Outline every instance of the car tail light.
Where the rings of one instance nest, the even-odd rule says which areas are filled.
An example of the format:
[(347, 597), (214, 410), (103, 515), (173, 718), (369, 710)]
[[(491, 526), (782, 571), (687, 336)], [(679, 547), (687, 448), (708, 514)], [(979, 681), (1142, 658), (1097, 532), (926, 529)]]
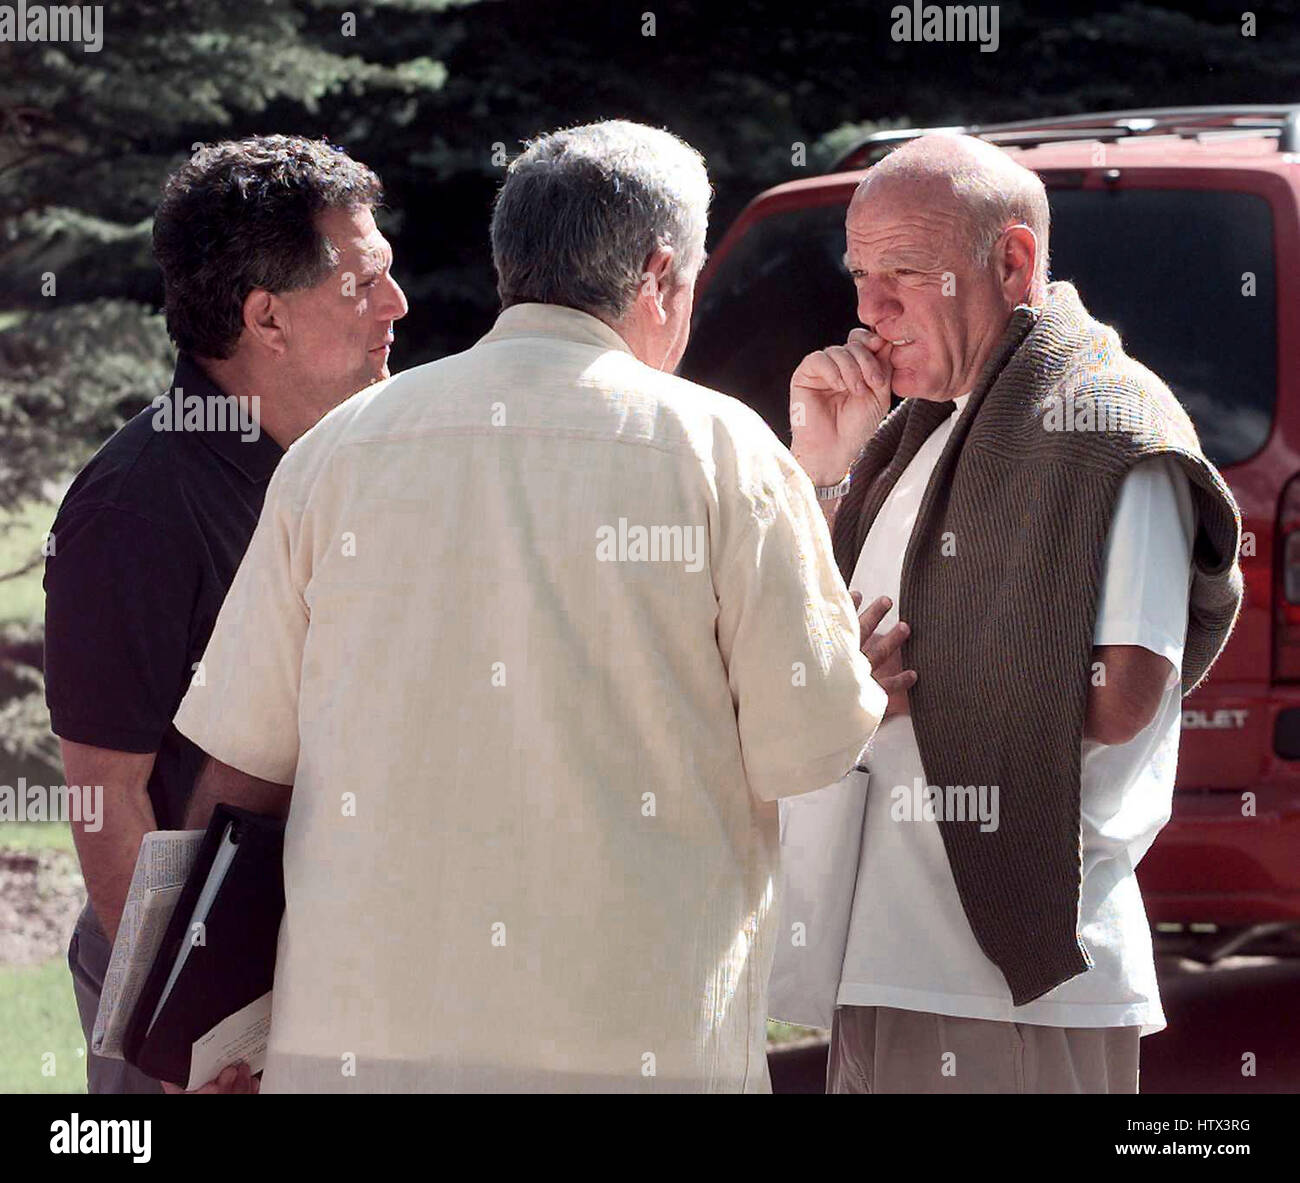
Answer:
[(1275, 677), (1280, 680), (1300, 680), (1300, 476), (1288, 482), (1282, 495), (1278, 519), (1278, 543), (1280, 558), (1276, 601), (1275, 644)]

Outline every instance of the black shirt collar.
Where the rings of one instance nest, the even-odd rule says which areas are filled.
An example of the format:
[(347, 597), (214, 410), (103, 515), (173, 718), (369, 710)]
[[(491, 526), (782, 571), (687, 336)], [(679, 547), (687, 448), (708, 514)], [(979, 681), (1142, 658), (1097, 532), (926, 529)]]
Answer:
[[(256, 438), (245, 440), (238, 425), (222, 430), (206, 430), (195, 433), (216, 454), (235, 467), (250, 481), (258, 482), (268, 480), (284, 454), (283, 450), (265, 431), (259, 430)], [(229, 397), (207, 374), (193, 357), (181, 352), (177, 359), (169, 396), (174, 397), (177, 390), (182, 390), (186, 400), (196, 395), (203, 397)]]

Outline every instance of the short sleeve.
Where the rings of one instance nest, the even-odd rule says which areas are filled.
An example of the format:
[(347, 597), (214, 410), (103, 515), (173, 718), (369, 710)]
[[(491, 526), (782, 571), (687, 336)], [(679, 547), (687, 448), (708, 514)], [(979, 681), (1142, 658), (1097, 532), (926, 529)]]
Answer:
[(1176, 671), (1181, 670), (1187, 620), (1195, 512), (1187, 479), (1178, 461), (1168, 456), (1141, 461), (1130, 471), (1122, 485), (1107, 539), (1094, 638), (1094, 645), (1137, 645), (1168, 659)]
[(219, 614), (197, 676), (182, 701), (174, 723), (179, 731), (216, 759), (247, 774), (279, 784), (293, 783), (298, 755), (298, 705), (302, 657), (309, 615), (295, 576), (291, 551), (295, 514), (286, 505), (283, 465), (272, 479), (258, 524)]
[(853, 767), (884, 713), (887, 695), (870, 676), (870, 665), (859, 649), (857, 616), (834, 560), (829, 533), (810, 481), (788, 454), (776, 460), (769, 505), (739, 516), (744, 523), (735, 542), (726, 550), (718, 578), (718, 643), (728, 672), (747, 778), (756, 796), (768, 801), (825, 787)]
[(66, 740), (112, 750), (143, 753), (157, 751), (191, 676), (195, 608), (202, 578), (198, 557), (161, 525), (128, 510), (109, 506), (76, 511), (56, 523), (45, 568), (45, 682), (53, 732)]

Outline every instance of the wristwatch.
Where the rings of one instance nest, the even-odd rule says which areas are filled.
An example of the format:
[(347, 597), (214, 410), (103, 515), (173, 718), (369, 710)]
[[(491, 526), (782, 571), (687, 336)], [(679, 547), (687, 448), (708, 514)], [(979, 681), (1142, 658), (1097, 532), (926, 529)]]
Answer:
[(835, 500), (846, 495), (850, 488), (851, 470), (845, 474), (841, 481), (836, 484), (828, 486), (814, 486), (815, 493), (819, 501), (828, 501)]

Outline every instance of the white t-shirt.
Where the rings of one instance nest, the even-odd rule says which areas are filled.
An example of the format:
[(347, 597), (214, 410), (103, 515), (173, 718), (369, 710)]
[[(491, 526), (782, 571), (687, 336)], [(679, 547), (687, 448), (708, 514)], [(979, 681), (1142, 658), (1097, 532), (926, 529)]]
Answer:
[[(1182, 661), (1195, 516), (1186, 477), (1173, 459), (1156, 458), (1136, 465), (1123, 482), (1107, 542), (1094, 640), (1095, 645), (1141, 645), (1170, 661), (1169, 681), (1153, 721), (1128, 744), (1108, 746), (1085, 740), (1082, 746), (1081, 819), (1083, 876), (1078, 931), (1095, 965), (1025, 1006), (1013, 1006), (1006, 980), (977, 944), (958, 895), (937, 820), (893, 820), (891, 790), (924, 776), (911, 717), (891, 717), (879, 728), (866, 757), (870, 777), (858, 876), (838, 999), (839, 1005), (878, 1005), (956, 1016), (1066, 1027), (1141, 1026), (1145, 1035), (1163, 1029), (1150, 932), (1134, 869), (1170, 815), (1179, 739)], [(969, 396), (960, 397), (955, 413), (939, 425), (908, 465), (872, 525), (849, 586), (868, 601), (885, 594), (895, 602), (881, 629), (896, 624), (903, 558), (930, 475)]]

